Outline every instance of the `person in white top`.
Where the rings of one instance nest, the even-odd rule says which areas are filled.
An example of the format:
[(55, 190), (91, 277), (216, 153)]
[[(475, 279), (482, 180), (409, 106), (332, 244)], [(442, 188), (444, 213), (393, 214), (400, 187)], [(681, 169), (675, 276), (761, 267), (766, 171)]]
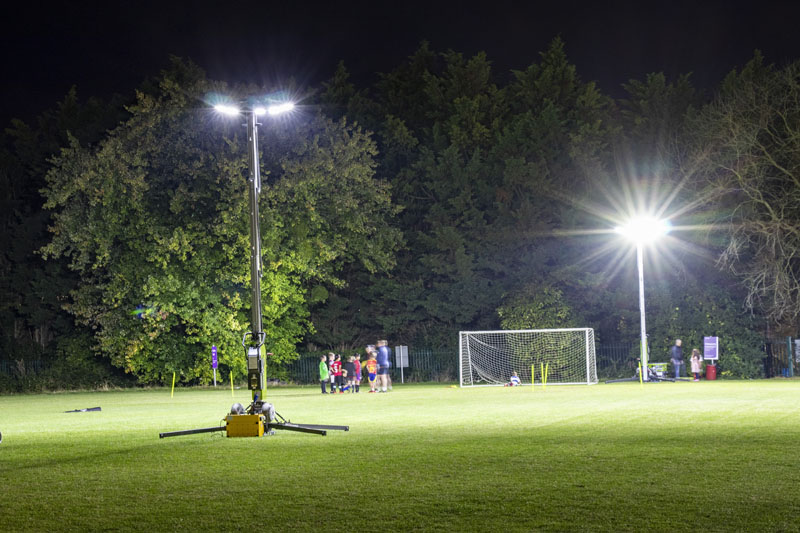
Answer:
[(517, 374), (516, 372), (512, 372), (509, 383), (508, 383), (504, 386), (517, 386), (521, 385), (520, 379)]

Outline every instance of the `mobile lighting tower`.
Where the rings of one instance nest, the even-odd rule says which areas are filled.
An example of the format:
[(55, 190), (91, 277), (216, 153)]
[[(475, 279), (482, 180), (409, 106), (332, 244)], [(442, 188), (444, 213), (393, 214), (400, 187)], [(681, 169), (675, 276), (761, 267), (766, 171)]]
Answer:
[(349, 430), (348, 426), (306, 424), (293, 424), (277, 413), (272, 405), (265, 401), (265, 367), (262, 349), (265, 339), (262, 323), (261, 290), (260, 282), (262, 273), (259, 216), (259, 197), (261, 189), (258, 137), (258, 117), (266, 115), (277, 116), (294, 110), (293, 102), (284, 102), (267, 106), (253, 106), (242, 109), (238, 106), (227, 104), (213, 106), (217, 111), (227, 116), (240, 116), (244, 114), (247, 120), (248, 156), (249, 175), (248, 180), (250, 243), (251, 305), (250, 330), (243, 335), (242, 343), (247, 359), (247, 384), (252, 393), (252, 403), (245, 409), (240, 403), (233, 404), (224, 426), (160, 433), (159, 438), (217, 431), (226, 431), (228, 437), (263, 436), (265, 430), (280, 429), (325, 435), (327, 430)]

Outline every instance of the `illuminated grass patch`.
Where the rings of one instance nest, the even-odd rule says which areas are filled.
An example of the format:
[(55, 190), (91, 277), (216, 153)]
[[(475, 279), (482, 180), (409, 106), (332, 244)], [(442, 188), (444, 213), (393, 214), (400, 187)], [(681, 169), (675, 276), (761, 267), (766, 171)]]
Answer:
[[(800, 513), (796, 444), (800, 441), (800, 381), (787, 381), (623, 384), (576, 387), (456, 389), (441, 385), (396, 386), (391, 394), (320, 395), (315, 388), (280, 388), (267, 393), (280, 414), (296, 422), (351, 425), (348, 433), (332, 432), (325, 437), (284, 432), (265, 438), (225, 438), (223, 433), (159, 439), (158, 432), (217, 425), (234, 401), (247, 403), (248, 391), (202, 390), (157, 390), (0, 397), (0, 487), (0, 529), (16, 531), (69, 530), (227, 530), (253, 528), (280, 531), (354, 530), (511, 531), (550, 530), (636, 531), (715, 530), (792, 530)], [(102, 412), (64, 414), (64, 410), (102, 406)]]

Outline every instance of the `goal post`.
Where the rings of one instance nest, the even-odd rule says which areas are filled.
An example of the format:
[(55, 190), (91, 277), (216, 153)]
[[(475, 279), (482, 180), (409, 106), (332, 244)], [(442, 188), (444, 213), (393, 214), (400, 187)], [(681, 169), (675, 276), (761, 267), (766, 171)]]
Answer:
[(570, 328), (566, 329), (478, 331), (463, 331), (459, 333), (460, 387), (504, 385), (509, 382), (512, 373), (516, 372), (522, 384), (533, 384), (542, 383), (542, 368), (547, 370), (546, 383), (567, 385), (594, 384), (598, 382), (596, 367), (594, 332), (592, 328)]

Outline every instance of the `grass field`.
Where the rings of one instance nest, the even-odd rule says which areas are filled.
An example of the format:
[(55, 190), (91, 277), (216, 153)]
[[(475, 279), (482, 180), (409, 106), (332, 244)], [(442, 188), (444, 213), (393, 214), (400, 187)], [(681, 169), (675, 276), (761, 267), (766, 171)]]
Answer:
[[(159, 439), (158, 432), (217, 425), (233, 402), (230, 389), (178, 389), (171, 400), (169, 390), (121, 391), (0, 397), (0, 531), (127, 531), (228, 530), (307, 531), (800, 531), (800, 380), (767, 381), (596, 385), (591, 387), (503, 388), (456, 389), (445, 385), (396, 386), (390, 394), (321, 396), (316, 388), (274, 388), (267, 393), (279, 413), (295, 422), (351, 425), (350, 432), (332, 432), (324, 437), (285, 432), (262, 438), (225, 438), (222, 433)], [(64, 414), (64, 410), (100, 406), (101, 412)], [(249, 392), (237, 389), (235, 401), (248, 404)]]

